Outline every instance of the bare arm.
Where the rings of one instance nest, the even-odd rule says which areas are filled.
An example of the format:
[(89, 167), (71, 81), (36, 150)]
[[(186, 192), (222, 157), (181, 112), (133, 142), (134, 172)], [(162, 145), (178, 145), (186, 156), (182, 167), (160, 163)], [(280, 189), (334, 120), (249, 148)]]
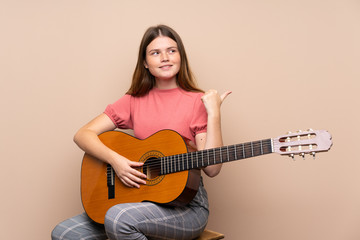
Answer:
[(83, 150), (87, 153), (107, 163), (111, 164), (119, 178), (126, 186), (131, 187), (135, 187), (139, 188), (141, 184), (146, 184), (145, 180), (146, 176), (142, 173), (134, 169), (143, 165), (143, 163), (131, 161), (115, 152), (103, 144), (97, 136), (105, 131), (114, 130), (116, 127), (109, 117), (105, 114), (102, 114), (97, 117), (78, 130), (74, 137), (75, 143)]
[[(221, 105), (224, 100), (231, 92), (227, 91), (220, 96), (216, 90), (210, 90), (205, 93), (202, 99), (208, 114), (207, 133), (201, 133), (196, 135), (196, 142), (198, 150), (214, 148), (223, 146), (222, 134), (221, 129), (221, 116), (220, 109)], [(220, 170), (221, 170), (222, 164), (208, 166), (203, 169), (206, 174), (210, 177), (214, 177), (219, 174)]]

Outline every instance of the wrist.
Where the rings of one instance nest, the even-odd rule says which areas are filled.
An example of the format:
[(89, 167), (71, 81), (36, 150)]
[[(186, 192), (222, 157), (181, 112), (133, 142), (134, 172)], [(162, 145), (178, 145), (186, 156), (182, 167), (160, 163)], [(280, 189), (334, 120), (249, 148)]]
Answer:
[(220, 111), (212, 111), (214, 112), (209, 112), (208, 115), (208, 121), (211, 120), (215, 121), (219, 121), (221, 120), (221, 116)]
[(120, 161), (122, 161), (122, 156), (117, 153), (113, 151), (111, 151), (108, 159), (107, 160), (108, 163), (113, 166), (114, 165)]

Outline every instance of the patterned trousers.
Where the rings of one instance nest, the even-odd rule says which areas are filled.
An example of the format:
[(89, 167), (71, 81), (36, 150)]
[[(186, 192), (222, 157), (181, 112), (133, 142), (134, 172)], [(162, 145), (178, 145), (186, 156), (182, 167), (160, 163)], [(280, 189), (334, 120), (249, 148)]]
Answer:
[(104, 225), (95, 223), (84, 213), (66, 220), (57, 225), (52, 232), (52, 240), (101, 240), (105, 239), (118, 240), (126, 240), (167, 239), (193, 239), (200, 235), (205, 228), (209, 214), (207, 194), (201, 181), (198, 193), (192, 201), (185, 207), (169, 207), (149, 202), (135, 203), (129, 203), (116, 205), (109, 209), (105, 217), (105, 221)]

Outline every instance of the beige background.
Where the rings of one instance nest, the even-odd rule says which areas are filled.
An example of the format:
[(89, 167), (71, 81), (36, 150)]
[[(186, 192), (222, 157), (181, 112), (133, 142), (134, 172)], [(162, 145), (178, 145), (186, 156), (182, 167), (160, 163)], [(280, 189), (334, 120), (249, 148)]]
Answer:
[(215, 179), (205, 179), (210, 198), (211, 212), (208, 227), (225, 234), (227, 239), (266, 240), (360, 240), (360, 164), (357, 156), (359, 127), (360, 27), (360, 2), (356, 0), (268, 0), (214, 1), (111, 0), (105, 1), (77, 0), (34, 0), (30, 1), (0, 0), (0, 38), (1, 170), (0, 239), (49, 239), (51, 230), (59, 221), (82, 212), (79, 190), (80, 169), (82, 153), (71, 140), (75, 131), (90, 119), (103, 111), (107, 104), (117, 100), (127, 90), (135, 63), (140, 39), (146, 28), (154, 24), (165, 23), (176, 29), (183, 38), (192, 67), (203, 89), (215, 88), (222, 92), (228, 89), (234, 91), (223, 106), (223, 131), (225, 144), (232, 144), (278, 136), (290, 131), (309, 128), (329, 130), (333, 134), (334, 145), (331, 151), (318, 155), (315, 161), (309, 155), (305, 161), (298, 157), (297, 161), (275, 154), (227, 164)]

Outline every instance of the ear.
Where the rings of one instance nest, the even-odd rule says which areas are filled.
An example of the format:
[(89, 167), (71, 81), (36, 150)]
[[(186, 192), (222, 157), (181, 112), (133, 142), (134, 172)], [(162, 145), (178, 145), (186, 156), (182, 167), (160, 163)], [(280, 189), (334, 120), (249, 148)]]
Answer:
[(144, 62), (143, 63), (145, 68), (148, 69), (148, 65), (144, 59)]

